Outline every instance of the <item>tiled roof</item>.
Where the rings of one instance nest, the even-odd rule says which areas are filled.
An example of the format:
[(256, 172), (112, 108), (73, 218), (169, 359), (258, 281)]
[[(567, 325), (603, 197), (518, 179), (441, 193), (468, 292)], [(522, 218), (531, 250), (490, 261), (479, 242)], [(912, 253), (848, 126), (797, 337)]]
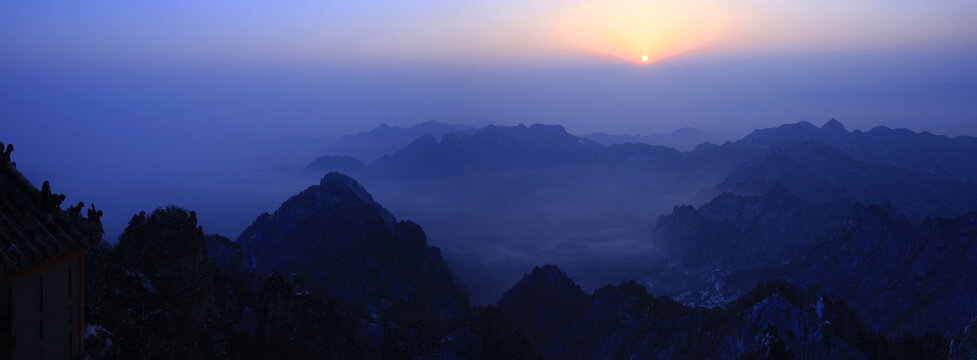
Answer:
[[(90, 248), (101, 241), (102, 231), (101, 222), (97, 219), (98, 215), (94, 215), (95, 219), (84, 218), (75, 211), (70, 213), (60, 209), (60, 197), (37, 189), (15, 168), (16, 164), (10, 162), (10, 148), (4, 153), (0, 153), (0, 279), (27, 267), (77, 250)], [(0, 152), (3, 152), (3, 146), (0, 142)]]

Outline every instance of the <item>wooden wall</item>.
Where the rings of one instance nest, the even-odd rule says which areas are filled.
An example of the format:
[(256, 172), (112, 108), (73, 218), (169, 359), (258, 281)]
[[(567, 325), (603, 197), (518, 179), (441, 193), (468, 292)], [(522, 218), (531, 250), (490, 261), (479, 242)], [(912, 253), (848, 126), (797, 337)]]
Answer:
[(79, 332), (82, 328), (79, 323), (81, 279), (79, 275), (83, 265), (83, 258), (78, 256), (57, 263), (53, 265), (43, 265), (38, 269), (28, 269), (25, 275), (8, 280), (0, 285), (0, 332), (6, 329), (7, 334), (0, 333), (0, 337), (8, 339), (6, 344), (0, 339), (0, 358), (21, 359), (79, 359), (81, 347)]

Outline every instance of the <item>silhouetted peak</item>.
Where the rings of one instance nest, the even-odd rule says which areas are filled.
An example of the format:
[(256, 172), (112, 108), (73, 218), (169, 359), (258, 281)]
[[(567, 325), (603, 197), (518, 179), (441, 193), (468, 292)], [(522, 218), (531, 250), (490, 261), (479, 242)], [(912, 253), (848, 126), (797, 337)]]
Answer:
[(695, 146), (692, 152), (697, 152), (701, 153), (706, 152), (713, 152), (719, 150), (722, 146), (707, 142), (706, 143), (702, 143)]
[(790, 131), (806, 132), (811, 131), (818, 130), (818, 127), (811, 123), (806, 121), (799, 121), (801, 122), (784, 124), (774, 128), (755, 129), (750, 135), (765, 133), (777, 133), (781, 132)]
[(396, 224), (395, 233), (398, 240), (403, 244), (419, 248), (426, 248), (426, 235), (420, 225), (412, 221), (406, 221), (402, 220)]
[[(699, 214), (694, 206), (685, 204), (687, 205), (683, 205), (675, 206), (673, 208), (672, 214), (676, 216), (682, 216), (684, 215)], [(733, 194), (728, 192), (724, 192), (715, 199), (723, 199), (731, 197), (737, 197)]]
[(825, 123), (821, 128), (822, 130), (834, 133), (847, 132), (847, 131), (841, 122), (833, 118)]
[(805, 121), (800, 121), (800, 122), (793, 124), (788, 124), (780, 126), (783, 127), (791, 127), (808, 130), (813, 129), (817, 129), (817, 127), (813, 124), (809, 122)]
[(886, 126), (876, 126), (871, 129), (867, 132), (865, 133), (872, 134), (878, 134), (887, 133), (895, 131), (896, 130)]
[(527, 127), (525, 124), (520, 124), (513, 126), (507, 126), (489, 125), (482, 128), (479, 132), (483, 134), (531, 134), (535, 136), (544, 135), (573, 136), (568, 133), (562, 125), (554, 125), (534, 123)]
[(380, 124), (370, 131), (370, 133), (383, 133), (388, 132), (394, 129), (395, 128), (390, 126), (385, 123), (380, 123)]
[(159, 267), (172, 266), (180, 259), (205, 257), (205, 236), (202, 229), (198, 224), (196, 213), (176, 206), (170, 206), (163, 208), (157, 208), (150, 215), (143, 211), (133, 216), (118, 242), (115, 248), (127, 262), (137, 265), (143, 271), (147, 273), (159, 273)]
[[(400, 150), (392, 156), (393, 159), (402, 159), (405, 157), (412, 158), (425, 158), (438, 157), (442, 152), (442, 146), (445, 143), (439, 143), (437, 138), (433, 134), (427, 133), (420, 136), (411, 142), (404, 148)], [(448, 139), (448, 143), (456, 142), (457, 138), (452, 134), (447, 134), (443, 136)], [(383, 158), (392, 158), (389, 155)], [(383, 161), (390, 161), (391, 159), (386, 159)]]
[(451, 124), (441, 123), (434, 120), (429, 120), (415, 124), (409, 128), (410, 130), (426, 132), (435, 135), (449, 133), (456, 131), (468, 129), (468, 126), (457, 124)]
[(544, 347), (554, 336), (559, 334), (571, 325), (571, 323), (585, 311), (589, 298), (586, 293), (555, 265), (547, 265), (542, 267), (537, 267), (527, 274), (514, 286), (505, 292), (497, 304), (503, 312), (511, 319), (520, 325), (537, 346)]
[(508, 313), (525, 313), (517, 317), (532, 316), (543, 309), (551, 315), (557, 308), (566, 315), (570, 315), (581, 310), (588, 298), (587, 294), (561, 270), (556, 265), (548, 265), (541, 267), (537, 267), (504, 293), (498, 304)]
[(795, 307), (800, 308), (806, 308), (814, 300), (813, 296), (805, 292), (795, 285), (784, 281), (776, 280), (766, 282), (757, 284), (751, 291), (739, 298), (727, 304), (726, 308), (732, 312), (736, 313), (755, 306), (769, 299), (781, 299)]
[(819, 139), (821, 134), (818, 127), (809, 122), (801, 121), (801, 122), (790, 124), (785, 124), (775, 128), (759, 129), (753, 131), (747, 136), (740, 140), (733, 142), (739, 146), (743, 146), (743, 144), (752, 144), (748, 146), (760, 146), (760, 149), (774, 148), (780, 146), (788, 146), (795, 143), (806, 141), (813, 141)]
[(535, 123), (529, 126), (529, 130), (542, 131), (552, 133), (566, 133), (565, 127), (557, 124), (553, 125)]
[(568, 282), (572, 283), (572, 281), (558, 266), (550, 264), (551, 265), (545, 265), (541, 267), (535, 267), (528, 277), (535, 280), (541, 280), (545, 283)]
[(565, 294), (572, 291), (573, 295), (584, 294), (580, 287), (556, 265), (545, 265), (541, 267), (535, 267), (530, 273), (525, 275), (512, 289), (521, 288), (548, 289), (556, 291), (558, 293)]
[(403, 149), (397, 152), (396, 156), (404, 154), (428, 154), (432, 151), (438, 152), (441, 145), (439, 144), (437, 139), (433, 134), (428, 133), (422, 135), (410, 143)]
[(361, 184), (354, 179), (346, 175), (335, 172), (330, 172), (321, 179), (320, 183), (320, 187), (324, 190), (336, 189), (350, 192), (357, 196), (361, 200), (373, 203), (375, 201), (372, 197)]
[(595, 291), (594, 296), (596, 298), (619, 298), (624, 299), (639, 300), (647, 298), (650, 296), (646, 288), (642, 286), (633, 280), (629, 280), (618, 285), (607, 285)]

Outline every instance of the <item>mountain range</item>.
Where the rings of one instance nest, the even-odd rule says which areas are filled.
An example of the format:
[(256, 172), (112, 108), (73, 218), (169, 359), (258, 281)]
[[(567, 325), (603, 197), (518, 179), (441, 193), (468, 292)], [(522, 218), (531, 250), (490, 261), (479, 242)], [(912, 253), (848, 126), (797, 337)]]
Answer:
[[(959, 353), (967, 349), (951, 346), (948, 338), (968, 336), (962, 328), (950, 335), (907, 334), (880, 337), (843, 298), (810, 292), (787, 282), (765, 281), (718, 308), (689, 307), (664, 296), (656, 296), (634, 281), (605, 286), (588, 294), (555, 265), (537, 267), (511, 287), (495, 305), (471, 306), (435, 248), (428, 248), (419, 225), (397, 220), (354, 179), (332, 172), (315, 185), (288, 200), (273, 214), (263, 214), (235, 241), (204, 233), (193, 212), (173, 207), (135, 215), (115, 248), (103, 245), (91, 253), (89, 282), (96, 285), (86, 294), (89, 317), (87, 347), (97, 358), (166, 357), (268, 358), (273, 357), (355, 358), (524, 359), (659, 358), (697, 359), (822, 357), (833, 358), (945, 358), (951, 349)], [(904, 313), (890, 316), (869, 311), (874, 321), (902, 320)], [(955, 233), (965, 234), (974, 221), (972, 217), (949, 222), (966, 228)], [(871, 228), (849, 225), (853, 233), (872, 232)], [(877, 214), (878, 210), (866, 207), (865, 214)], [(847, 294), (845, 287), (832, 289)]]
[(691, 150), (697, 145), (708, 142), (715, 142), (715, 138), (699, 130), (688, 127), (684, 127), (669, 133), (656, 133), (649, 135), (613, 135), (605, 133), (595, 133), (583, 135), (581, 137), (609, 146), (614, 144), (635, 143), (641, 143), (671, 147), (683, 151)]
[(946, 355), (949, 344), (937, 337), (903, 337), (896, 339), (877, 336), (863, 326), (856, 315), (846, 308), (845, 303), (837, 298), (812, 295), (788, 283), (775, 281), (758, 284), (751, 290), (722, 308), (707, 309), (684, 306), (666, 297), (650, 295), (645, 288), (632, 281), (603, 287), (590, 294), (583, 293), (568, 276), (555, 266), (545, 266), (533, 270), (506, 292), (498, 305), (504, 314), (518, 324), (543, 351), (546, 358), (559, 359), (633, 358), (708, 359), (737, 359), (741, 358), (780, 359), (794, 358), (899, 359), (938, 358)]
[[(723, 202), (724, 193), (742, 196), (762, 196), (774, 190), (784, 196), (794, 215), (777, 213), (780, 209), (766, 211), (779, 219), (757, 224), (752, 233), (780, 231), (756, 242), (784, 242), (783, 235), (799, 234), (780, 250), (799, 253), (846, 215), (851, 203), (888, 204), (915, 223), (929, 217), (957, 217), (977, 208), (976, 138), (962, 136), (953, 138), (886, 127), (849, 131), (836, 119), (819, 126), (804, 122), (755, 131), (741, 139), (720, 144), (703, 143), (688, 151), (641, 143), (603, 144), (572, 135), (559, 125), (490, 126), (440, 136), (422, 135), (399, 150), (370, 163), (351, 167), (338, 164), (331, 169), (348, 172), (370, 186), (389, 207), (426, 225), (431, 241), (445, 249), (447, 261), (454, 264), (473, 301), (484, 304), (496, 301), (506, 287), (538, 262), (561, 263), (589, 291), (608, 283), (641, 278), (658, 268), (659, 260), (642, 260), (665, 256), (664, 250), (690, 241), (658, 241), (655, 221), (678, 205)], [(796, 218), (790, 225), (780, 223), (781, 230), (769, 228), (790, 215)], [(738, 245), (750, 244), (755, 235), (744, 234)], [(688, 236), (708, 236), (703, 228)], [(806, 226), (808, 230), (790, 231), (792, 226)], [(669, 284), (683, 281), (658, 280)]]
[[(288, 358), (586, 359), (595, 358), (867, 358), (906, 359), (964, 357), (973, 352), (973, 320), (977, 313), (977, 252), (976, 139), (880, 128), (852, 132), (833, 119), (819, 128), (806, 122), (759, 130), (739, 140), (718, 145), (705, 143), (685, 152), (662, 146), (628, 143), (607, 146), (574, 136), (557, 125), (499, 126), (418, 137), (399, 150), (368, 163), (338, 157), (318, 164), (346, 164), (357, 179), (332, 171), (270, 213), (260, 214), (236, 240), (204, 233), (193, 212), (173, 206), (135, 215), (116, 246), (102, 245), (89, 254), (87, 348), (99, 358), (165, 357)], [(396, 212), (416, 221), (397, 220)]]
[(402, 148), (422, 135), (428, 134), (439, 137), (449, 133), (471, 130), (469, 126), (458, 124), (446, 124), (430, 120), (407, 127), (390, 126), (386, 124), (380, 124), (371, 131), (343, 136), (325, 145), (324, 152), (328, 154), (350, 156), (358, 160), (369, 163), (382, 156), (392, 154)]

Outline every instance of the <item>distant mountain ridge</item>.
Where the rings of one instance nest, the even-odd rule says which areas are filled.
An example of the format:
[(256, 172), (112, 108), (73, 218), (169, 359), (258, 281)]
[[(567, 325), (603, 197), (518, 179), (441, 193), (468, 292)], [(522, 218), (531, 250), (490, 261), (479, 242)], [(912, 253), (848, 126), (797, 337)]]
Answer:
[(651, 145), (659, 145), (673, 148), (683, 151), (688, 151), (700, 144), (710, 142), (715, 142), (715, 138), (697, 129), (688, 127), (684, 127), (668, 133), (657, 133), (649, 135), (613, 135), (601, 132), (588, 134), (579, 137), (598, 142), (606, 146), (617, 144), (634, 143), (643, 143)]
[(446, 124), (430, 120), (407, 127), (390, 126), (382, 123), (370, 131), (344, 136), (327, 145), (324, 152), (334, 156), (351, 156), (365, 163), (370, 163), (384, 155), (393, 154), (421, 136), (426, 134), (430, 134), (438, 138), (449, 133), (471, 130), (470, 126), (458, 124)]
[[(396, 167), (398, 162), (423, 165), (430, 168), (468, 166), (480, 166), (487, 163), (499, 163), (509, 155), (512, 166), (527, 165), (527, 157), (535, 160), (535, 165), (546, 165), (545, 161), (584, 161), (607, 158), (602, 152), (622, 153), (621, 149), (637, 149), (643, 137), (616, 136), (599, 133), (579, 137), (570, 134), (560, 125), (501, 126), (493, 125), (475, 129), (464, 125), (446, 124), (430, 121), (408, 128), (397, 128), (382, 124), (370, 132), (345, 136), (341, 142), (388, 149), (384, 153), (373, 156), (358, 156), (355, 151), (331, 151), (329, 155), (341, 166), (350, 167), (359, 166), (341, 157), (350, 156), (380, 168)], [(832, 119), (820, 127), (804, 121), (772, 128), (755, 130), (744, 138), (719, 145), (702, 143), (688, 151), (669, 154), (668, 160), (680, 162), (679, 168), (718, 166), (730, 170), (738, 163), (757, 159), (767, 153), (779, 149), (786, 151), (804, 143), (821, 144), (835, 149), (860, 162), (877, 166), (906, 169), (925, 181), (937, 179), (953, 182), (977, 182), (977, 138), (966, 136), (950, 137), (879, 126), (865, 132), (859, 130), (849, 131), (837, 120)], [(684, 127), (671, 135), (691, 137), (702, 132)], [(326, 162), (318, 166), (309, 165), (310, 170), (328, 167)]]
[(716, 187), (721, 190), (742, 194), (764, 193), (774, 187), (783, 187), (808, 202), (816, 204), (837, 201), (857, 201), (865, 203), (889, 202), (897, 209), (915, 219), (931, 216), (947, 217), (960, 215), (977, 208), (977, 184), (957, 182), (938, 177), (928, 176), (922, 179), (911, 170), (865, 163), (854, 159), (844, 152), (823, 144), (804, 142), (785, 148), (778, 147), (766, 153), (757, 160), (741, 163), (735, 167), (725, 181)]
[(535, 124), (528, 126), (521, 125), (506, 127), (490, 125), (478, 130), (460, 136), (453, 134), (446, 135), (439, 141), (432, 135), (422, 136), (403, 149), (390, 156), (381, 157), (372, 165), (377, 171), (396, 174), (425, 174), (429, 172), (433, 174), (518, 168), (536, 168), (597, 161), (604, 147), (594, 142), (578, 138), (568, 133), (562, 126)]
[[(738, 165), (761, 159), (773, 152), (819, 151), (823, 154), (834, 150), (832, 161), (859, 162), (876, 167), (905, 169), (924, 182), (977, 183), (977, 138), (960, 136), (954, 138), (880, 126), (866, 132), (858, 130), (849, 132), (839, 121), (832, 119), (819, 128), (806, 121), (772, 128), (755, 130), (744, 138), (719, 145), (703, 143), (686, 152), (676, 151), (666, 146), (651, 146), (638, 143), (615, 143), (602, 140), (592, 141), (590, 136), (579, 137), (569, 134), (562, 126), (541, 124), (509, 126), (491, 125), (477, 129), (428, 122), (406, 129), (381, 126), (369, 133), (351, 135), (350, 141), (371, 134), (369, 142), (385, 142), (378, 134), (395, 133), (404, 138), (409, 134), (430, 130), (407, 140), (389, 142), (390, 146), (401, 145), (375, 161), (365, 161), (364, 175), (387, 177), (403, 175), (410, 168), (417, 176), (475, 170), (584, 164), (603, 166), (642, 165), (644, 169), (654, 169), (685, 176), (710, 173), (723, 179)], [(364, 166), (337, 153), (319, 158), (306, 168), (311, 171), (338, 170), (360, 171)]]
[(780, 148), (786, 149), (798, 144), (807, 142), (827, 145), (843, 152), (857, 160), (876, 165), (906, 169), (927, 180), (937, 178), (958, 182), (977, 182), (977, 138), (966, 136), (948, 137), (922, 132), (918, 133), (907, 129), (894, 129), (883, 126), (876, 127), (866, 132), (858, 130), (849, 132), (839, 121), (832, 119), (819, 128), (808, 122), (789, 124), (774, 128), (756, 130), (740, 140), (722, 145), (741, 154), (756, 154)]
[[(538, 257), (537, 247), (560, 252), (546, 260), (566, 264), (595, 247), (634, 255), (657, 217), (668, 213), (677, 204), (705, 204), (727, 192), (739, 196), (763, 196), (777, 188), (801, 202), (796, 206), (784, 206), (785, 213), (744, 207), (741, 211), (769, 211), (770, 220), (757, 219), (753, 231), (726, 233), (718, 227), (708, 229), (720, 235), (717, 239), (739, 233), (738, 243), (749, 244), (750, 236), (759, 236), (773, 251), (757, 261), (772, 265), (805, 250), (815, 234), (823, 234), (846, 214), (854, 201), (869, 204), (887, 203), (916, 223), (927, 217), (955, 217), (977, 209), (977, 182), (974, 168), (977, 157), (977, 138), (962, 136), (952, 138), (879, 126), (869, 131), (849, 131), (838, 121), (832, 119), (819, 127), (805, 121), (755, 131), (741, 139), (720, 144), (703, 143), (688, 151), (641, 143), (605, 145), (570, 134), (560, 125), (489, 126), (440, 136), (422, 135), (398, 150), (367, 165), (332, 156), (315, 161), (351, 173), (377, 189), (389, 206), (424, 222), (430, 234), (449, 251), (444, 256), (454, 257), (453, 251), (486, 259), (486, 266), (507, 266), (493, 290), (477, 295), (478, 303), (493, 302), (517, 275), (535, 264), (493, 258), (496, 251), (521, 259)], [(587, 288), (626, 279), (609, 270), (605, 280), (595, 271), (581, 279)], [(460, 277), (478, 283), (480, 269), (489, 269), (479, 265), (461, 267)], [(775, 225), (775, 218), (804, 228), (799, 237)], [(629, 238), (629, 246), (608, 247), (601, 244)], [(540, 239), (536, 248), (520, 239)], [(729, 258), (743, 249), (730, 247)], [(457, 239), (466, 239), (465, 243), (451, 243)]]
[(623, 165), (630, 166), (637, 165), (661, 168), (668, 162), (682, 158), (682, 152), (663, 146), (631, 143), (606, 146), (594, 141), (572, 135), (561, 125), (534, 124), (528, 125), (520, 124), (513, 126), (488, 125), (482, 128), (451, 132), (441, 136), (431, 133), (419, 135), (397, 150), (372, 162), (366, 160), (364, 169), (359, 163), (339, 154), (321, 156), (307, 166), (304, 170), (313, 172), (334, 171), (345, 169), (361, 170), (361, 174), (368, 177), (395, 178), (411, 174), (422, 176), (465, 173), (475, 171), (523, 169), (537, 167), (551, 167), (581, 165), (614, 166)]

